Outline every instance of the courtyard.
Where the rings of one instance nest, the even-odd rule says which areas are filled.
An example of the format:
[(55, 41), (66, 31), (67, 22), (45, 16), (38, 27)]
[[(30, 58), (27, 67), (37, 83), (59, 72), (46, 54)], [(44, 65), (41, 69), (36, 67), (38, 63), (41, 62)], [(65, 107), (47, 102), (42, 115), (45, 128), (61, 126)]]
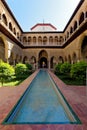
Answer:
[(49, 72), (49, 73), (57, 85), (67, 101), (79, 118), (81, 122), (81, 124), (32, 124), (22, 124), (24, 125), (19, 124), (13, 125), (14, 124), (8, 125), (3, 125), (2, 123), (3, 121), (12, 109), (24, 92), (27, 88), (38, 72), (38, 70), (37, 70), (28, 78), (18, 86), (10, 87), (1, 87), (0, 90), (0, 130), (32, 130), (87, 130), (87, 99), (86, 90), (86, 86), (72, 86), (64, 84), (63, 82), (50, 71)]

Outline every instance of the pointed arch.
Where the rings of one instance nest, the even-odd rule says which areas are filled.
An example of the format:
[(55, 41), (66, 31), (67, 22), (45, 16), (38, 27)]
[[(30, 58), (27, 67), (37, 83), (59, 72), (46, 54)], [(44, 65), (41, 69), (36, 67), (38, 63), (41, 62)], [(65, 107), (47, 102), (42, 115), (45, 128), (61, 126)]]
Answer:
[(53, 37), (51, 35), (49, 38), (49, 44), (53, 44)]
[(56, 63), (56, 59), (53, 55), (50, 60), (50, 68), (53, 69), (55, 67)]
[(48, 68), (48, 55), (47, 51), (43, 50), (42, 49), (39, 53), (39, 57), (38, 60), (39, 58), (39, 63), (38, 64), (39, 68), (44, 68), (42, 67), (47, 68)]
[(9, 21), (9, 28), (11, 32), (13, 30), (12, 25), (11, 21), (10, 23)]
[(80, 16), (79, 22), (79, 26), (84, 20), (84, 13), (82, 12)]
[(63, 63), (64, 61), (62, 56), (59, 56), (58, 61), (59, 63)]
[(27, 41), (27, 37), (25, 35), (23, 38), (23, 43), (26, 43)]
[(26, 56), (24, 56), (23, 61), (24, 64), (28, 62), (28, 57)]
[(7, 26), (7, 18), (5, 14), (2, 15), (2, 20), (5, 25)]
[[(59, 40), (60, 46), (64, 41), (64, 39), (62, 35), (61, 37), (60, 35)], [(69, 35), (69, 34), (68, 33), (68, 35)]]
[(20, 39), (20, 35), (18, 31), (17, 34), (17, 38)]
[(75, 21), (74, 24), (74, 32), (77, 28), (77, 21)]
[(70, 30), (70, 34), (74, 33), (73, 32), (73, 28), (71, 26)]
[(38, 38), (38, 44), (41, 45), (42, 43), (42, 37), (40, 35)]
[(58, 45), (58, 36), (55, 36), (54, 40), (56, 45)]
[(31, 44), (32, 39), (29, 35), (28, 40), (28, 44)]
[(36, 36), (34, 36), (33, 39), (33, 43), (36, 44)]
[(43, 45), (46, 45), (47, 43), (47, 37), (45, 35), (43, 38)]
[(13, 32), (16, 36), (16, 28), (14, 26), (13, 31)]

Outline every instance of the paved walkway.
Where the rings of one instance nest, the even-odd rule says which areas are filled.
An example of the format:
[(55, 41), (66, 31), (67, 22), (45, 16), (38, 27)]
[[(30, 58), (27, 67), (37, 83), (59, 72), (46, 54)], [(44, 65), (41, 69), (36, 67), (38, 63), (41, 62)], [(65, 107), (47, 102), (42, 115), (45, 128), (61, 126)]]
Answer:
[(50, 74), (55, 82), (58, 86), (61, 91), (68, 102), (81, 121), (83, 123), (79, 125), (72, 124), (62, 125), (57, 124), (51, 125), (53, 124), (45, 125), (3, 125), (1, 124), (4, 119), (5, 119), (8, 114), (12, 109), (13, 107), (29, 85), (38, 72), (37, 70), (35, 73), (31, 75), (31, 76), (18, 86), (16, 87), (1, 87), (0, 90), (0, 130), (87, 130), (87, 101), (86, 90), (86, 86), (72, 86), (64, 84), (61, 80), (56, 77), (53, 73), (49, 71)]

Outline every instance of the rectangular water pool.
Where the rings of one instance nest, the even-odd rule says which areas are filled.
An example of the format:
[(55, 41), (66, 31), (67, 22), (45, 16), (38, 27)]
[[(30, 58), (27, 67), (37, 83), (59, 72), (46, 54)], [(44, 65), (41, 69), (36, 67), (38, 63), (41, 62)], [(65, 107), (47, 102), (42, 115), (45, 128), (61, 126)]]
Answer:
[(81, 123), (79, 119), (73, 111), (69, 105), (66, 101), (64, 97), (61, 93), (57, 86), (56, 86), (54, 82), (46, 70), (40, 70), (39, 72), (27, 89), (22, 96), (18, 102), (6, 118), (3, 122), (3, 124), (79, 124)]

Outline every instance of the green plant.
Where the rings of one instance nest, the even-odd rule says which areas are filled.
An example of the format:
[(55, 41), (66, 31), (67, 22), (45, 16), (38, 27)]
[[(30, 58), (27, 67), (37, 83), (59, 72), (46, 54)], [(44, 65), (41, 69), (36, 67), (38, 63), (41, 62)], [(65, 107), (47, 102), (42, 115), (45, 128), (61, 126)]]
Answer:
[(3, 83), (10, 79), (11, 79), (14, 74), (14, 68), (7, 63), (5, 63), (2, 61), (0, 61), (0, 81), (2, 84), (3, 87)]
[(71, 72), (71, 76), (73, 79), (82, 80), (83, 80), (84, 83), (86, 79), (86, 73), (87, 63), (85, 61), (81, 61), (81, 62), (76, 63), (72, 65), (71, 70), (70, 74)]
[(60, 69), (60, 68), (62, 64), (63, 63), (58, 63), (57, 65), (56, 63), (55, 70), (54, 71), (56, 75), (61, 74)]
[(26, 65), (21, 63), (17, 63), (19, 64), (16, 64), (15, 70), (15, 74), (18, 79), (26, 77), (26, 76), (28, 69)]
[(62, 64), (60, 68), (60, 72), (65, 75), (68, 76), (70, 76), (71, 64), (67, 62), (66, 62)]
[(32, 65), (27, 63), (26, 64), (26, 65), (28, 69), (28, 70), (32, 70)]

